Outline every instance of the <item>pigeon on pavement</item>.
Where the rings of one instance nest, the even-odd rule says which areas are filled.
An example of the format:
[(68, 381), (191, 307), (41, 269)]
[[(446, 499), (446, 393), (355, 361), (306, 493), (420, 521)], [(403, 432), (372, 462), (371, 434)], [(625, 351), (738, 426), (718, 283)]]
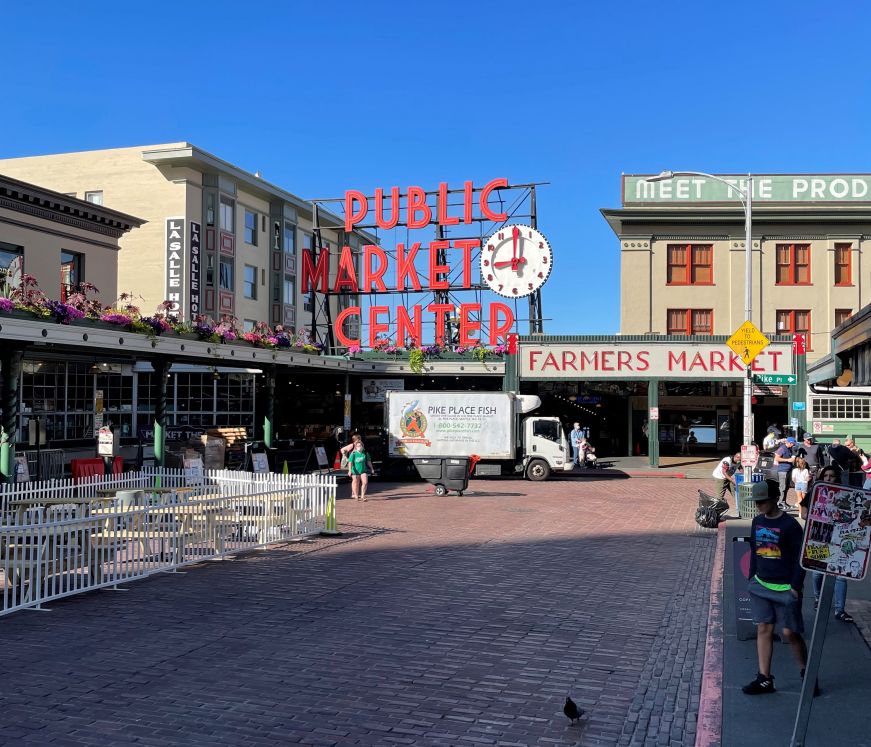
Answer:
[(580, 720), (583, 712), (570, 697), (567, 697), (565, 703), (563, 710), (564, 714), (569, 718), (572, 723), (576, 720)]

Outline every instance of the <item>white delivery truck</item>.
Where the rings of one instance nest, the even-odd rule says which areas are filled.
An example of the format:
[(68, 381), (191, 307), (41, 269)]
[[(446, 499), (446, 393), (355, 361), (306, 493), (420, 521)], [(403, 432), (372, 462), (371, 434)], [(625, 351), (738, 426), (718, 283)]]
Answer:
[(571, 471), (573, 466), (571, 451), (559, 419), (555, 417), (518, 417), (536, 409), (542, 403), (536, 395), (516, 395), (510, 392), (444, 391), (386, 391), (385, 424), (388, 440), (388, 454), (392, 457), (468, 457), (476, 454), (481, 459), (476, 468), (476, 475), (516, 474), (537, 481), (545, 480), (555, 471)]

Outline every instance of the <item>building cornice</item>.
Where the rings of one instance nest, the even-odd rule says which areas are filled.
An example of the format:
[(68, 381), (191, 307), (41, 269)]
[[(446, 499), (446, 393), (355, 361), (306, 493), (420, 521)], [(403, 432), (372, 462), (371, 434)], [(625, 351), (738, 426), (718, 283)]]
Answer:
[(146, 222), (133, 216), (15, 179), (0, 174), (0, 207), (87, 231), (98, 233), (116, 238)]

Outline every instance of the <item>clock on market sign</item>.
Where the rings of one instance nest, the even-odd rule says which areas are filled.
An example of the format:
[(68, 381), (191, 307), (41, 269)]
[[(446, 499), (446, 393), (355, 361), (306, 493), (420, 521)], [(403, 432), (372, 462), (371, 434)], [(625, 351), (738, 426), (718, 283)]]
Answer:
[(492, 290), (501, 296), (517, 298), (530, 295), (544, 284), (551, 272), (553, 257), (551, 248), (547, 240), (537, 229), (521, 224), (513, 224), (502, 227), (486, 240), (481, 251), (481, 279)]

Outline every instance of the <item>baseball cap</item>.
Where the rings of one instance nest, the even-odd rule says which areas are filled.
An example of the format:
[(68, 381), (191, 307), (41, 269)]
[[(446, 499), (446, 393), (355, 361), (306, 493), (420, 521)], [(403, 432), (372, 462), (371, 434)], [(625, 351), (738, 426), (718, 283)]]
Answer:
[(774, 480), (770, 479), (762, 482), (753, 483), (751, 489), (751, 500), (758, 502), (774, 499), (779, 499), (780, 495), (779, 483)]
[(796, 443), (796, 439), (795, 438), (790, 436), (786, 438), (786, 442), (791, 444), (795, 444)]

